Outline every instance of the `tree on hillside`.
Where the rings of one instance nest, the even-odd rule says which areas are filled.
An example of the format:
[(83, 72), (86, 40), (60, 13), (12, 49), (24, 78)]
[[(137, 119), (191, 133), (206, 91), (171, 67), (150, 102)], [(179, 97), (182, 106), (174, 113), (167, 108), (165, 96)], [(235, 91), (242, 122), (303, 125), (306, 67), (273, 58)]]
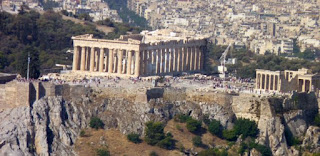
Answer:
[(38, 78), (40, 75), (40, 65), (39, 56), (39, 52), (36, 48), (29, 46), (27, 46), (22, 52), (19, 56), (18, 63), (17, 61), (17, 66), (19, 74), (23, 77), (27, 77), (28, 58), (28, 55), (30, 55), (29, 75), (30, 78)]
[(149, 145), (155, 145), (159, 142), (165, 138), (165, 135), (163, 131), (164, 129), (164, 125), (160, 122), (156, 122), (150, 121), (146, 123), (145, 140)]

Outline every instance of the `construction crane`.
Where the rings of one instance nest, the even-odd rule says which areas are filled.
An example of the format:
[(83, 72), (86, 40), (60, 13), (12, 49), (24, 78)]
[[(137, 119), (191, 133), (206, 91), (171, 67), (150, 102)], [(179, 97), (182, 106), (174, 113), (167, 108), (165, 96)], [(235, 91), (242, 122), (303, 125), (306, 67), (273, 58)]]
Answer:
[(222, 68), (223, 82), (223, 89), (225, 86), (225, 82), (226, 74), (225, 65), (226, 61), (226, 57), (232, 44), (233, 43), (230, 43), (223, 53), (219, 60), (220, 60), (221, 65), (223, 69)]

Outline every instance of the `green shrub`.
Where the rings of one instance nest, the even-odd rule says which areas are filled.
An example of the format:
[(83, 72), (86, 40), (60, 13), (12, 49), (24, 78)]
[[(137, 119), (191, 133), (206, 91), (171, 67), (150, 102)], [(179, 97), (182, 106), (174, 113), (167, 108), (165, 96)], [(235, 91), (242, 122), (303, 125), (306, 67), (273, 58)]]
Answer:
[(140, 135), (135, 133), (131, 133), (127, 135), (127, 139), (132, 142), (136, 144), (139, 143), (143, 142), (142, 141), (140, 138)]
[(230, 130), (223, 130), (223, 138), (224, 138), (229, 141), (234, 141), (238, 138), (237, 137), (236, 133), (234, 129)]
[(186, 126), (189, 131), (193, 133), (199, 132), (201, 128), (201, 122), (197, 120), (193, 119), (189, 119), (188, 121), (187, 119), (187, 123)]
[(201, 145), (203, 144), (200, 136), (196, 136), (192, 138), (193, 145), (197, 147), (203, 146)]
[(86, 135), (84, 130), (81, 130), (80, 133), (80, 137), (85, 137)]
[(219, 137), (221, 137), (222, 129), (222, 124), (221, 126), (220, 121), (218, 121), (214, 119), (209, 123), (208, 128), (208, 129), (210, 133)]
[(101, 128), (102, 130), (104, 126), (104, 124), (100, 118), (96, 117), (92, 117), (90, 121), (90, 122), (89, 126), (92, 128), (99, 129)]
[(178, 122), (183, 123), (187, 122), (189, 119), (192, 119), (190, 116), (182, 114), (179, 114), (174, 117), (174, 121)]
[(163, 131), (164, 129), (164, 125), (160, 122), (156, 122), (150, 121), (146, 123), (145, 140), (149, 145), (155, 145), (159, 142), (165, 138), (165, 135)]
[(269, 147), (259, 144), (256, 143), (252, 141), (250, 141), (247, 147), (248, 147), (249, 151), (250, 150), (254, 148), (262, 154), (262, 156), (272, 156), (272, 153)]
[(317, 114), (314, 119), (314, 125), (318, 126), (319, 128), (320, 126), (320, 114)]
[(240, 155), (243, 155), (244, 153), (248, 148), (247, 144), (246, 144), (242, 142), (240, 145), (238, 152)]
[(272, 156), (272, 153), (269, 147), (263, 145), (257, 144), (255, 147), (255, 149), (261, 153), (262, 155), (263, 156)]
[(157, 143), (157, 145), (161, 148), (162, 148), (166, 149), (171, 150), (175, 148), (175, 140), (170, 136), (166, 136), (165, 139), (162, 140)]
[(244, 143), (241, 143), (240, 147), (238, 151), (238, 152), (241, 156), (245, 151), (250, 150), (254, 148), (255, 149), (259, 152), (260, 152), (262, 156), (271, 156), (272, 154), (272, 153), (269, 147), (259, 144), (258, 144), (253, 141), (249, 141), (249, 143), (248, 144)]
[(224, 149), (211, 148), (204, 150), (198, 153), (198, 156), (228, 156), (228, 154), (226, 150)]
[(153, 152), (150, 152), (149, 156), (158, 156), (158, 155), (155, 151), (151, 151)]
[(258, 133), (258, 129), (257, 124), (253, 121), (251, 121), (248, 119), (239, 118), (241, 119), (237, 119), (235, 123), (234, 129), (237, 135), (241, 135), (242, 133), (242, 138), (246, 138), (246, 137), (250, 136), (255, 138)]
[(102, 149), (98, 149), (96, 150), (97, 156), (110, 156), (110, 153), (107, 148), (100, 148)]

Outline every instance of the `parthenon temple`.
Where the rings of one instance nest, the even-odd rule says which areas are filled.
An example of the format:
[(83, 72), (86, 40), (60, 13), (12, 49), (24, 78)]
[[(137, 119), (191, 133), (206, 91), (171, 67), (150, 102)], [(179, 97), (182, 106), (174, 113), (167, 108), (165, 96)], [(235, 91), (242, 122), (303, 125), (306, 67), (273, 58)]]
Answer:
[(96, 39), (90, 34), (83, 35), (72, 37), (74, 45), (73, 62), (73, 72), (84, 73), (89, 74), (100, 73), (112, 76), (120, 76), (130, 77), (162, 75), (166, 75), (168, 74), (175, 75), (184, 72), (197, 72), (203, 70), (204, 58), (204, 53), (207, 42), (206, 38), (202, 37), (197, 38), (187, 36), (183, 37), (179, 36), (175, 33), (165, 33), (158, 31), (151, 32), (145, 31), (140, 34), (130, 35), (123, 35), (117, 40)]
[(307, 69), (302, 68), (297, 71), (288, 70), (282, 71), (274, 71), (259, 69), (256, 70), (256, 88), (257, 90), (266, 91), (287, 92), (294, 91), (303, 92), (316, 91), (320, 89), (320, 75), (318, 74), (309, 74)]

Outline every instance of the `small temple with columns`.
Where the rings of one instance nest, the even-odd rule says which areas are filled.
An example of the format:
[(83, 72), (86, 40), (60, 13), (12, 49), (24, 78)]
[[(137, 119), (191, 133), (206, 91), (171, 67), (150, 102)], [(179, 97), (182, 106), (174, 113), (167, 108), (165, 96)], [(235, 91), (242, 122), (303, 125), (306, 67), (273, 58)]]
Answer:
[(289, 70), (279, 71), (273, 71), (260, 69), (256, 69), (256, 90), (265, 91), (287, 92), (293, 91), (302, 92), (318, 91), (320, 88), (320, 75), (318, 74), (314, 74), (308, 73), (308, 69), (302, 68), (303, 69), (299, 69), (296, 71)]
[(178, 33), (165, 30), (158, 30), (153, 32), (145, 31), (140, 34), (122, 35), (119, 39), (115, 40), (98, 39), (94, 38), (92, 34), (81, 35), (72, 37), (74, 47), (72, 72), (79, 73), (98, 75), (96, 74), (104, 75), (124, 77), (154, 76), (169, 75), (177, 75), (183, 72), (199, 72), (203, 70), (204, 58), (207, 41), (207, 39), (203, 37), (195, 37), (185, 36)]

